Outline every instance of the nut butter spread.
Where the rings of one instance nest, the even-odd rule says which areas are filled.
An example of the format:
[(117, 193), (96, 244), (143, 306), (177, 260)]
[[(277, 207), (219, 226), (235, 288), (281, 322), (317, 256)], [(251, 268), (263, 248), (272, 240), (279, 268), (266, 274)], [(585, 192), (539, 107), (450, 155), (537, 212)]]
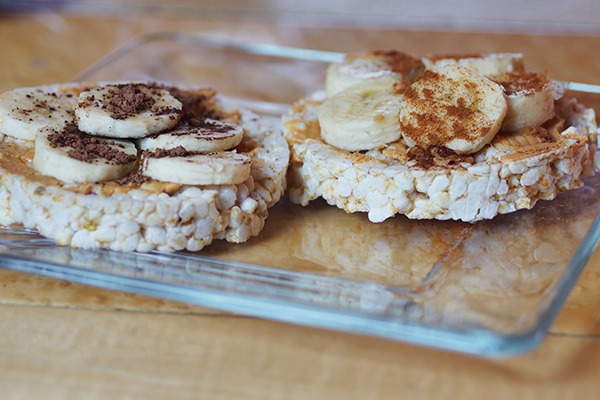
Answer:
[[(283, 135), (267, 121), (250, 111), (231, 105), (211, 89), (183, 89), (155, 84), (87, 84), (68, 83), (28, 88), (19, 88), (0, 94), (0, 226), (19, 224), (63, 245), (86, 249), (109, 249), (115, 251), (159, 252), (198, 251), (218, 239), (240, 244), (261, 232), (271, 206), (278, 202), (284, 190), (290, 152)], [(223, 136), (230, 134), (228, 124), (234, 124), (236, 134), (213, 153), (205, 150), (200, 156), (186, 157), (200, 139), (176, 135), (163, 137), (185, 148), (166, 151), (168, 158), (154, 159), (175, 179), (169, 179), (164, 175), (151, 175), (140, 170), (142, 142), (149, 135), (170, 132), (178, 127), (195, 127)], [(214, 154), (236, 156), (235, 163)], [(167, 147), (160, 142), (153, 150)], [(191, 182), (201, 176), (202, 183)], [(185, 163), (187, 168), (177, 168)]]
[[(298, 101), (283, 119), (283, 129), (291, 150), (289, 195), (292, 203), (306, 205), (319, 197), (349, 213), (366, 212), (370, 221), (380, 222), (399, 214), (412, 219), (460, 220), (470, 222), (493, 218), (497, 215), (532, 208), (538, 200), (551, 200), (560, 192), (583, 186), (582, 178), (600, 172), (600, 159), (596, 154), (599, 133), (593, 110), (585, 107), (572, 98), (563, 97), (562, 90), (544, 74), (525, 70), (522, 53), (432, 55), (422, 58), (425, 68), (414, 81), (407, 79), (396, 82), (399, 107), (398, 123), (402, 136), (398, 139), (364, 148), (343, 150), (339, 145), (346, 131), (347, 141), (360, 136), (353, 131), (359, 130), (375, 137), (383, 135), (374, 124), (363, 122), (378, 119), (377, 107), (344, 107), (343, 100), (366, 105), (365, 99), (350, 96), (353, 87), (366, 86), (376, 78), (390, 76), (392, 70), (418, 70), (416, 66), (408, 67), (400, 52), (370, 51), (350, 55), (328, 67), (323, 91), (318, 91)], [(352, 110), (356, 115), (348, 115), (334, 141), (329, 139), (330, 125), (340, 119), (339, 114), (321, 112), (321, 104), (333, 104), (333, 99), (339, 110)], [(390, 79), (377, 82), (382, 88)], [(376, 103), (378, 97), (370, 96), (372, 103)]]
[[(21, 175), (30, 182), (37, 182), (43, 185), (55, 185), (75, 193), (109, 195), (123, 193), (135, 189), (150, 193), (173, 193), (180, 188), (181, 184), (157, 181), (140, 174), (137, 170), (118, 180), (103, 182), (90, 182), (75, 184), (67, 184), (37, 171), (31, 167), (34, 150), (32, 142), (22, 145), (10, 140), (0, 141), (0, 167), (12, 173)], [(92, 136), (80, 131), (75, 123), (67, 122), (61, 131), (52, 133), (48, 136), (51, 146), (69, 148), (68, 155), (73, 158), (85, 162), (91, 162), (97, 158), (101, 158), (115, 164), (131, 162), (133, 156), (117, 150), (106, 143), (108, 139)], [(213, 128), (222, 130), (230, 128), (213, 126), (210, 122), (206, 122), (207, 118), (234, 123), (239, 122), (240, 116), (238, 110), (225, 110), (214, 101), (216, 90), (205, 88), (194, 90), (185, 90), (174, 87), (167, 87), (168, 91), (183, 104), (183, 115), (178, 125), (186, 124), (191, 126)], [(153, 100), (138, 89), (136, 84), (119, 84), (113, 92), (107, 109), (112, 112), (115, 119), (123, 118), (153, 107)], [(56, 92), (67, 92), (67, 96), (74, 97), (85, 89), (97, 87), (94, 83), (80, 88), (62, 87)], [(237, 149), (251, 151), (258, 146), (249, 139), (244, 139)], [(51, 119), (54, 109), (44, 101), (34, 103), (36, 108), (45, 110)], [(160, 85), (150, 85), (150, 89), (165, 88)], [(29, 110), (20, 110), (25, 116)], [(176, 156), (173, 151), (168, 156)], [(95, 99), (88, 99), (90, 103)]]

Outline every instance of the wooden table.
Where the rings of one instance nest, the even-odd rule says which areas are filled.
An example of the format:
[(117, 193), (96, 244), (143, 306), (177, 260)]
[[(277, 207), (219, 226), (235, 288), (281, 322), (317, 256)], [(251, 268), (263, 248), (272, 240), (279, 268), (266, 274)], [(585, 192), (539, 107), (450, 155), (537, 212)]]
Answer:
[[(533, 398), (579, 399), (598, 398), (600, 383), (600, 251), (596, 251), (546, 340), (536, 351), (512, 359), (489, 360), (407, 345), (386, 340), (308, 328), (224, 313), (173, 302), (109, 291), (0, 269), (0, 397), (10, 399), (131, 399), (199, 398), (216, 399), (325, 399), (444, 398), (478, 399)], [(31, 16), (0, 16), (0, 89), (68, 81), (91, 63), (135, 35), (152, 31), (215, 32), (234, 38), (347, 52), (370, 48), (396, 48), (419, 54), (442, 52), (524, 52), (529, 69), (550, 71), (552, 78), (600, 84), (600, 37), (534, 36), (351, 29), (281, 25), (269, 20), (222, 19), (198, 16), (190, 19), (132, 15), (119, 19), (75, 18), (50, 13)]]

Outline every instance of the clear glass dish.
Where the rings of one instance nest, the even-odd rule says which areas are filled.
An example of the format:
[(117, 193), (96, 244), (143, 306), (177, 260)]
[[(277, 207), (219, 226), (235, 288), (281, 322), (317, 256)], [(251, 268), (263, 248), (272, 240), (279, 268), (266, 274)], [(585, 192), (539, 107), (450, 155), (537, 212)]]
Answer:
[[(530, 350), (540, 344), (600, 239), (600, 176), (587, 180), (583, 188), (559, 195), (555, 200), (539, 202), (536, 208), (473, 224), (450, 221), (413, 221), (401, 216), (374, 225), (362, 214), (348, 214), (319, 200), (306, 207), (294, 205), (285, 198), (272, 208), (263, 233), (241, 245), (217, 241), (198, 253), (146, 254), (82, 250), (58, 246), (28, 230), (0, 229), (0, 267), (106, 288), (158, 297), (274, 320), (374, 336), (437, 348), (483, 356), (510, 356)], [(313, 53), (307, 50), (228, 42), (199, 36), (164, 33), (140, 37), (102, 59), (75, 79), (105, 81), (151, 79), (182, 85), (209, 86), (278, 123), (278, 118), (294, 101), (322, 86), (326, 62), (341, 56), (336, 53)]]

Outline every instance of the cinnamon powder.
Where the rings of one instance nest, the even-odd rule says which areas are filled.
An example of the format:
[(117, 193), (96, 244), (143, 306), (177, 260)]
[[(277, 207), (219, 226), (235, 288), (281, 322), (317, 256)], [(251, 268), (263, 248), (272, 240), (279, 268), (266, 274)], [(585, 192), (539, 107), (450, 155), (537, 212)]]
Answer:
[(507, 73), (500, 78), (498, 82), (503, 88), (507, 96), (514, 96), (522, 94), (531, 94), (539, 92), (546, 88), (549, 83), (546, 72), (542, 73), (531, 71), (517, 71), (515, 72)]
[(378, 56), (382, 56), (385, 58), (385, 62), (388, 64), (392, 71), (398, 73), (402, 74), (406, 74), (415, 70), (418, 69), (424, 68), (424, 64), (422, 60), (409, 54), (400, 51), (394, 50), (381, 50), (377, 51), (374, 51), (373, 54)]

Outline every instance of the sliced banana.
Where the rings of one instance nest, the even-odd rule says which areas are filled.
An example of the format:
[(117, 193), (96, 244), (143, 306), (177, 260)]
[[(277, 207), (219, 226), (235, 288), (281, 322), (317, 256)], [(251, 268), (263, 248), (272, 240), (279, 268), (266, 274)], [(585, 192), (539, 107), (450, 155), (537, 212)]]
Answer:
[(397, 81), (405, 81), (412, 82), (424, 71), (424, 65), (421, 59), (413, 55), (394, 50), (388, 51), (373, 51), (346, 55), (343, 61), (338, 63), (331, 63), (328, 67), (325, 80), (325, 87), (327, 96), (332, 96), (355, 84), (366, 81), (376, 81), (380, 80), (396, 82)]
[(519, 71), (524, 69), (523, 55), (519, 53), (495, 53), (491, 54), (467, 54), (441, 55), (424, 57), (423, 61), (428, 69), (438, 66), (450, 64), (454, 64), (467, 67), (474, 69), (484, 76), (489, 77), (510, 72)]
[(400, 128), (407, 145), (425, 148), (432, 146), (442, 146), (467, 154), (475, 152), (491, 141), (500, 128), (507, 111), (507, 103), (501, 86), (484, 77), (472, 69), (454, 64), (447, 64), (428, 70), (405, 91), (402, 100), (399, 114)]
[(79, 129), (84, 132), (95, 135), (116, 138), (138, 138), (161, 132), (175, 127), (181, 118), (182, 110), (182, 104), (166, 90), (139, 83), (131, 83), (129, 84), (110, 84), (85, 90), (79, 96), (75, 113)]
[(210, 119), (206, 119), (198, 126), (183, 125), (173, 130), (163, 133), (146, 137), (138, 140), (138, 146), (141, 150), (172, 149), (181, 146), (187, 151), (210, 152), (224, 151), (235, 147), (242, 141), (244, 132), (241, 126)]
[(502, 130), (513, 132), (519, 131), (524, 128), (539, 126), (554, 116), (554, 102), (562, 97), (561, 88), (548, 79), (546, 73), (541, 73), (525, 71), (519, 71), (495, 76), (490, 79), (500, 84), (504, 89), (507, 100), (508, 110), (502, 125)]
[(35, 142), (35, 150), (32, 164), (34, 169), (45, 175), (53, 177), (64, 182), (99, 182), (119, 179), (130, 173), (136, 167), (137, 149), (131, 141), (101, 138), (90, 136), (79, 131), (74, 124), (66, 126), (62, 131), (49, 128), (42, 128), (38, 133)]
[(143, 152), (140, 170), (142, 174), (150, 177), (156, 180), (191, 185), (209, 185), (236, 184), (244, 182), (249, 178), (251, 169), (251, 159), (244, 154), (240, 154), (233, 151), (195, 154), (190, 155), (181, 148), (181, 152), (176, 151), (166, 152)]
[(35, 140), (37, 131), (43, 127), (58, 128), (73, 120), (74, 112), (78, 91), (70, 90), (61, 90), (59, 86), (43, 86), (32, 88), (19, 88), (0, 94), (0, 133), (23, 140)]
[(329, 144), (343, 150), (352, 151), (370, 150), (399, 139), (401, 134), (398, 122), (398, 114), (400, 107), (400, 96), (394, 84), (390, 82), (374, 81), (369, 81), (356, 84), (333, 96), (326, 99), (318, 109), (318, 118), (321, 129), (322, 139)]

